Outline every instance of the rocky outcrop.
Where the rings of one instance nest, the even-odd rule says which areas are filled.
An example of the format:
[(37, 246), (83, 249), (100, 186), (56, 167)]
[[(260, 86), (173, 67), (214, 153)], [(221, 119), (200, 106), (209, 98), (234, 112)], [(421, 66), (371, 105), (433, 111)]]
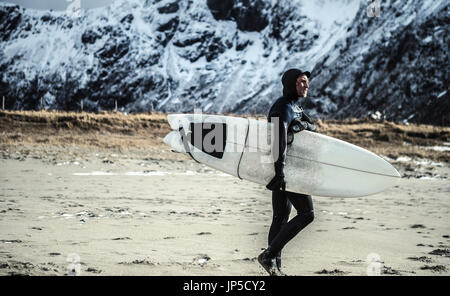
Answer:
[(0, 95), (6, 97), (6, 108), (23, 109), (45, 108), (78, 110), (82, 101), (85, 110), (113, 109), (117, 101), (118, 109), (129, 112), (151, 110), (171, 112), (191, 112), (195, 107), (207, 112), (266, 113), (269, 106), (281, 93), (280, 76), (290, 66), (312, 71), (309, 98), (302, 103), (312, 116), (333, 118), (364, 117), (376, 113), (391, 120), (450, 125), (448, 97), (448, 49), (449, 5), (444, 1), (411, 1), (405, 4), (402, 0), (381, 1), (380, 17), (367, 16), (367, 3), (356, 0), (318, 1), (298, 2), (287, 0), (272, 1), (266, 0), (179, 1), (167, 0), (119, 0), (106, 8), (83, 11), (80, 18), (73, 18), (62, 12), (35, 11), (4, 3), (0, 4)]
[(243, 31), (262, 31), (268, 24), (268, 15), (267, 15), (269, 4), (262, 0), (207, 0), (208, 7), (216, 20), (230, 20), (235, 22), (238, 28)]
[[(383, 13), (387, 15), (383, 18), (367, 18), (363, 9), (359, 11), (346, 39), (338, 43), (335, 51), (339, 52), (338, 58), (334, 58), (332, 53), (328, 54), (316, 64), (313, 71), (315, 76), (311, 84), (311, 96), (315, 98), (312, 105), (321, 113), (341, 118), (352, 117), (363, 117), (378, 111), (390, 120), (403, 120), (444, 125), (450, 125), (450, 119), (443, 115), (449, 111), (447, 88), (449, 84), (448, 77), (448, 44), (445, 40), (446, 28), (450, 25), (449, 6), (435, 4), (435, 11), (427, 15), (427, 7), (420, 9), (414, 5), (427, 3), (416, 2), (405, 7), (398, 1), (381, 6)], [(324, 107), (321, 102), (330, 100), (333, 102)], [(411, 15), (405, 15), (402, 10), (410, 11)]]

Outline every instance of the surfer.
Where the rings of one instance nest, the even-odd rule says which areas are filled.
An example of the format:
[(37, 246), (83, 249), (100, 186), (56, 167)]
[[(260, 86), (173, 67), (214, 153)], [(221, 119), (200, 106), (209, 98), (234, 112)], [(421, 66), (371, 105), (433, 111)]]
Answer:
[[(284, 275), (281, 269), (281, 251), (283, 247), (314, 219), (313, 204), (311, 196), (287, 191), (285, 190), (286, 186), (284, 170), (286, 157), (287, 147), (293, 140), (293, 134), (303, 130), (316, 131), (316, 128), (309, 116), (297, 105), (299, 98), (306, 97), (309, 86), (309, 82), (310, 72), (304, 72), (298, 69), (289, 69), (282, 75), (283, 95), (271, 106), (268, 116), (268, 121), (271, 123), (273, 118), (278, 118), (278, 125), (275, 119), (276, 131), (272, 145), (278, 145), (278, 157), (274, 164), (275, 168), (275, 176), (266, 187), (272, 191), (273, 220), (268, 235), (268, 248), (258, 256), (258, 261), (270, 275)], [(297, 213), (295, 217), (288, 221), (292, 206), (296, 209)]]

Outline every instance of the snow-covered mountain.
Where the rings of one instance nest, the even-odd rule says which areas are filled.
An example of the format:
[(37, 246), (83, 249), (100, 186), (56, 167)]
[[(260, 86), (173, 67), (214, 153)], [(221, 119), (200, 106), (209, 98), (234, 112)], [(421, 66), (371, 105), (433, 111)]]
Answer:
[(281, 95), (281, 75), (287, 68), (296, 67), (313, 72), (310, 85), (309, 98), (304, 104), (313, 116), (338, 118), (351, 117), (364, 117), (377, 111), (382, 112), (391, 120), (404, 120), (449, 125), (448, 76), (448, 50), (449, 6), (446, 1), (418, 0), (381, 0), (380, 17), (368, 17), (368, 5), (373, 5), (376, 0), (181, 0), (118, 0), (109, 7), (83, 10), (78, 18), (64, 12), (39, 11), (26, 9), (10, 4), (0, 4), (0, 96), (6, 97), (6, 107), (17, 109), (33, 109), (39, 107), (42, 98), (44, 108), (61, 109), (80, 109), (81, 101), (85, 110), (113, 109), (116, 101), (120, 110), (128, 111), (159, 110), (169, 112), (191, 112), (195, 107), (211, 113), (266, 113), (271, 103)]

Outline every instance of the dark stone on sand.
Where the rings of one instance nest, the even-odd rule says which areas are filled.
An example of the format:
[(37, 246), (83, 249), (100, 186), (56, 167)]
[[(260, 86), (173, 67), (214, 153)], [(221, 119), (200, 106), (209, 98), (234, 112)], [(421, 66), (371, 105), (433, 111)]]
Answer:
[(197, 233), (197, 235), (210, 235), (213, 233), (209, 232), (199, 232), (201, 233)]
[(411, 225), (410, 228), (425, 228), (427, 227), (421, 224), (413, 224), (415, 225)]
[(422, 270), (431, 270), (433, 272), (446, 272), (447, 270), (446, 266), (440, 265), (431, 266), (426, 265), (419, 268)]
[(446, 257), (450, 257), (450, 250), (448, 249), (438, 249), (434, 250), (430, 252), (429, 253), (429, 254), (442, 256)]
[(211, 256), (210, 258), (209, 256), (205, 254), (202, 254), (198, 256), (193, 259), (194, 263), (199, 263), (199, 260), (206, 260), (203, 262), (199, 264), (202, 264), (206, 263), (206, 262), (211, 260)]
[(382, 274), (395, 275), (401, 275), (401, 273), (400, 272), (396, 270), (391, 268), (392, 267), (383, 266)]
[(49, 253), (50, 256), (57, 256), (61, 255), (61, 253), (53, 252)]

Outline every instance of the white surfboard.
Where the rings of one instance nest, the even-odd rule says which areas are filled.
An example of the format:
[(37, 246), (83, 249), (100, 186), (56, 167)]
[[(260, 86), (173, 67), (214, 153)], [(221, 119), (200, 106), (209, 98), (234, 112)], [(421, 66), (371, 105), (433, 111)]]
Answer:
[[(307, 131), (302, 131), (295, 134), (292, 144), (288, 145), (285, 170), (286, 180), (286, 190), (301, 193), (319, 196), (338, 197), (353, 197), (364, 196), (378, 193), (394, 185), (400, 176), (396, 169), (382, 158), (367, 150), (344, 141), (320, 134)], [(272, 154), (270, 141), (273, 124), (266, 121), (235, 117), (199, 114), (170, 114), (168, 120), (172, 131), (165, 137), (164, 142), (178, 152), (190, 154), (194, 160), (234, 176), (263, 185), (267, 185), (275, 174)]]

